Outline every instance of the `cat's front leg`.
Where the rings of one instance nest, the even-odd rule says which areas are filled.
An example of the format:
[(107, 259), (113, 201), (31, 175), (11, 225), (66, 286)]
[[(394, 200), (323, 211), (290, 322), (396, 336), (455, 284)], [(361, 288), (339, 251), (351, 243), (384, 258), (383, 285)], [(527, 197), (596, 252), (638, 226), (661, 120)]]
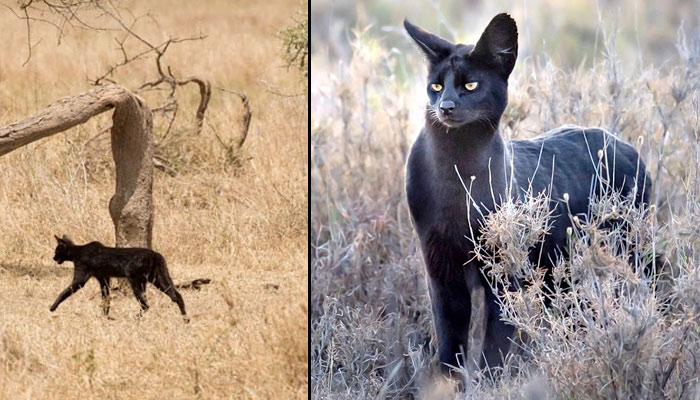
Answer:
[(437, 338), (439, 358), (443, 372), (449, 374), (452, 368), (466, 366), (465, 356), (468, 352), (469, 329), (472, 311), (471, 306), (471, 295), (461, 273), (451, 277), (449, 279), (429, 278), (429, 290)]
[(55, 311), (59, 305), (71, 295), (83, 287), (89, 278), (89, 275), (84, 274), (80, 272), (76, 271), (74, 274), (74, 279), (70, 286), (69, 286), (61, 292), (55, 301), (50, 308), (51, 312)]

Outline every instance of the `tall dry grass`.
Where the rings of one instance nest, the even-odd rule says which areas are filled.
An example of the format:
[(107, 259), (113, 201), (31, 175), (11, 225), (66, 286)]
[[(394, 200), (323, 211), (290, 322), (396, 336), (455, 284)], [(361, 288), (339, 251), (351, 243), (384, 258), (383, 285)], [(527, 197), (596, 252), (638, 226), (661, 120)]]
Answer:
[[(52, 260), (55, 241), (51, 235), (66, 233), (79, 243), (96, 240), (113, 246), (115, 234), (106, 207), (115, 187), (108, 134), (91, 139), (112, 122), (109, 115), (98, 116), (81, 126), (0, 157), (0, 398), (307, 398), (307, 156), (308, 135), (306, 87), (298, 70), (286, 69), (277, 32), (292, 23), (303, 3), (276, 1), (254, 4), (212, 0), (205, 2), (120, 2), (138, 15), (150, 10), (155, 19), (136, 25), (140, 33), (157, 41), (169, 35), (183, 37), (201, 31), (209, 36), (205, 41), (184, 43), (170, 49), (165, 60), (178, 75), (196, 74), (212, 81), (212, 85), (245, 92), (250, 98), (254, 118), (243, 151), (232, 153), (216, 139), (236, 141), (241, 113), (240, 99), (215, 89), (201, 136), (193, 135), (198, 93), (194, 87), (184, 88), (179, 116), (167, 141), (159, 141), (156, 153), (167, 159), (178, 174), (174, 177), (156, 170), (154, 188), (155, 218), (153, 246), (166, 257), (174, 281), (207, 276), (214, 282), (200, 291), (182, 291), (192, 323), (183, 325), (172, 302), (152, 287), (147, 290), (152, 309), (137, 319), (138, 304), (129, 292), (115, 294), (111, 321), (100, 316), (98, 284), (90, 282), (51, 315), (47, 307), (70, 280), (72, 264), (57, 265)], [(58, 47), (52, 27), (37, 25), (32, 33), (33, 55), (29, 65), (21, 67), (27, 53), (25, 24), (0, 6), (0, 126), (23, 119), (57, 99), (89, 90), (88, 77), (99, 75), (120, 56), (110, 31), (69, 30)], [(152, 66), (142, 62), (123, 70), (116, 79), (133, 88), (152, 76)], [(157, 114), (155, 137), (162, 139), (166, 125)], [(274, 91), (301, 95), (290, 97), (278, 96)]]
[[(545, 200), (533, 197), (520, 204), (504, 204), (483, 229), (482, 259), (490, 265), (490, 278), (503, 281), (515, 273), (528, 284), (524, 290), (502, 294), (502, 316), (529, 338), (499, 380), (489, 371), (464, 372), (462, 392), (455, 392), (455, 386), (436, 377), (437, 356), (423, 264), (404, 198), (404, 167), (408, 146), (423, 124), (424, 68), (417, 57), (384, 47), (380, 38), (372, 29), (353, 31), (351, 62), (344, 64), (326, 59), (322, 52), (312, 55), (311, 200), (311, 381), (313, 398), (345, 399), (366, 398), (696, 398), (699, 348), (697, 294), (700, 259), (696, 221), (699, 209), (698, 180), (700, 101), (699, 38), (679, 31), (675, 57), (660, 66), (621, 63), (615, 48), (615, 32), (601, 26), (603, 49), (593, 66), (563, 70), (544, 55), (519, 60), (509, 83), (509, 105), (500, 123), (504, 138), (527, 138), (566, 123), (603, 127), (639, 148), (655, 183), (652, 210), (637, 210), (627, 200), (611, 194), (592, 206), (589, 222), (579, 221), (570, 236), (571, 259), (558, 262), (558, 289), (550, 299), (542, 289), (540, 272), (526, 261), (527, 250), (544, 231)], [(674, 267), (651, 280), (640, 269), (657, 253), (664, 252)], [(599, 230), (596, 223), (613, 220), (626, 222), (626, 229)], [(508, 264), (490, 257), (498, 250), (513, 262)]]

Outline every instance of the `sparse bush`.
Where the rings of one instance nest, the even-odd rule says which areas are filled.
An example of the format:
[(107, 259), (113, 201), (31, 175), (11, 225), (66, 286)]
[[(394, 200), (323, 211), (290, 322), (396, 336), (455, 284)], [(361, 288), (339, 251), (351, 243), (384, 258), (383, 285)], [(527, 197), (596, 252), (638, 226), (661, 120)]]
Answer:
[(295, 67), (302, 73), (304, 78), (308, 78), (308, 36), (309, 32), (308, 27), (308, 14), (300, 11), (294, 19), (294, 25), (279, 32), (279, 35), (282, 41), (283, 55), (287, 68)]

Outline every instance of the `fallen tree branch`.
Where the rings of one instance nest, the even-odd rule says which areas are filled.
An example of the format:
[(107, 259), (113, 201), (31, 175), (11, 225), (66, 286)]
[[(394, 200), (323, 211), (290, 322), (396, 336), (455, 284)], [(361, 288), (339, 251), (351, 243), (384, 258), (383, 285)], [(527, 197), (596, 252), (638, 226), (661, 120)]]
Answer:
[(142, 99), (124, 87), (116, 85), (109, 85), (96, 88), (80, 95), (60, 99), (35, 115), (24, 120), (0, 128), (0, 156), (33, 142), (68, 129), (85, 122), (89, 119), (110, 109), (114, 109), (111, 133), (111, 145), (113, 158), (115, 163), (116, 181), (115, 193), (110, 200), (109, 209), (115, 228), (115, 241), (117, 247), (151, 247), (153, 216), (152, 186), (153, 174), (153, 154), (152, 115), (150, 110)]

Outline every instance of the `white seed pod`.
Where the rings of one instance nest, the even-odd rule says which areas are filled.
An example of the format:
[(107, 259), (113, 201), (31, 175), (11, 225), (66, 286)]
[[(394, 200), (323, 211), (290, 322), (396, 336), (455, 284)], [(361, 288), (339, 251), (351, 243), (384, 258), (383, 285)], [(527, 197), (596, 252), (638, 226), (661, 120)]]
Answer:
[(578, 216), (574, 216), (572, 219), (575, 224), (577, 225), (581, 224), (580, 223)]
[(473, 174), (470, 178), (471, 181), (473, 182), (476, 178)]
[(563, 196), (563, 200), (566, 202), (570, 201), (569, 200), (569, 195), (568, 193), (564, 193)]
[(603, 153), (604, 154), (602, 149), (601, 149), (599, 150), (598, 150), (597, 154), (599, 159), (601, 159), (603, 157)]
[(566, 231), (567, 235), (567, 236), (571, 236), (573, 232), (573, 231), (572, 227), (567, 227)]

